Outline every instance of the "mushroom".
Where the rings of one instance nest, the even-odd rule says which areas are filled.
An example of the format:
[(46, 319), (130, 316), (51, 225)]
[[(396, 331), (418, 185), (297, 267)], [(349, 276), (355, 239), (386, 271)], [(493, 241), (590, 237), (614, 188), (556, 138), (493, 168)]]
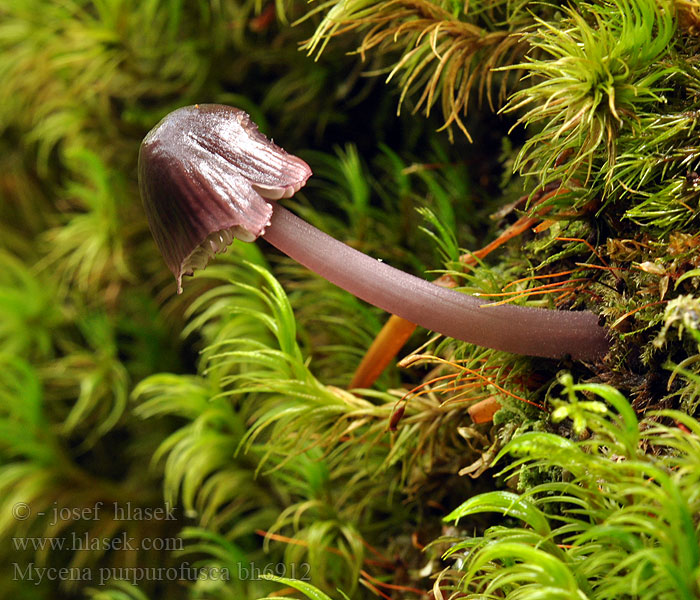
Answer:
[(139, 153), (139, 178), (141, 194), (152, 234), (181, 291), (181, 277), (205, 267), (211, 257), (226, 248), (235, 237), (248, 242), (260, 237), (311, 270), (363, 300), (421, 326), (462, 341), (519, 354), (551, 358), (598, 359), (608, 351), (607, 333), (593, 312), (553, 310), (511, 305), (491, 305), (476, 297), (430, 283), (366, 255), (329, 236), (271, 200), (290, 197), (305, 184), (312, 171), (304, 161), (289, 154), (262, 135), (245, 111), (221, 105), (197, 105), (178, 109), (164, 118), (144, 139)]

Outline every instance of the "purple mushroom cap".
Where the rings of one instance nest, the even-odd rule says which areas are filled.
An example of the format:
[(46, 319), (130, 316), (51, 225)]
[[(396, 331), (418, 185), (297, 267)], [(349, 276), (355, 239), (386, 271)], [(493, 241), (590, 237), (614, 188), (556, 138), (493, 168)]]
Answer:
[(302, 160), (290, 154), (267, 139), (244, 111), (223, 105), (203, 104), (180, 108), (168, 115), (148, 133), (141, 145), (138, 168), (140, 189), (151, 232), (167, 265), (176, 278), (179, 292), (183, 275), (191, 275), (195, 269), (204, 268), (213, 255), (224, 250), (236, 237), (250, 242), (263, 234), (270, 222), (272, 207), (267, 201), (290, 197), (304, 185), (312, 173), (310, 167)]

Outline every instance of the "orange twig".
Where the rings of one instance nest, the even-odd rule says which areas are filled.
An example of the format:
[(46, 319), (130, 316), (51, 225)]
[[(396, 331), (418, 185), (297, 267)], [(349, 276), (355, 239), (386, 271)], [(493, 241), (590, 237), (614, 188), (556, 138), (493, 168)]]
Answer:
[(527, 290), (522, 292), (518, 295), (512, 296), (506, 299), (496, 302), (484, 304), (483, 306), (493, 307), (498, 306), (515, 301), (522, 298), (526, 298), (532, 295), (542, 295), (551, 293), (555, 291), (563, 292), (564, 291), (575, 291), (581, 289), (577, 287), (569, 287), (567, 288), (559, 288), (555, 290), (551, 289), (546, 289), (537, 291)]
[(527, 277), (512, 281), (505, 285), (502, 290), (504, 290), (513, 285), (527, 281), (535, 279), (541, 279), (557, 277), (572, 274), (578, 271), (578, 269), (571, 270), (563, 271), (557, 273), (549, 274), (545, 274)]
[(570, 279), (558, 282), (555, 282), (534, 287), (523, 290), (517, 290), (508, 292), (490, 293), (480, 293), (478, 297), (499, 297), (506, 296), (527, 294), (531, 292), (536, 292), (550, 290), (553, 288), (576, 282), (588, 281), (588, 278), (579, 278), (577, 279)]
[[(480, 387), (484, 384), (478, 376), (464, 377), (464, 373), (459, 373), (452, 373), (433, 378), (418, 385), (405, 393), (396, 403), (390, 419), (389, 428), (390, 431), (395, 431), (399, 422), (403, 416), (409, 395), (414, 398), (431, 393), (461, 392)], [(458, 394), (442, 404), (442, 406), (454, 404), (461, 401), (462, 394)], [(488, 370), (500, 369), (501, 367), (497, 365), (491, 366), (484, 366), (483, 369)], [(441, 385), (424, 389), (422, 389), (442, 382), (446, 382), (446, 385)], [(474, 400), (477, 398), (473, 396), (469, 400)], [(458, 380), (462, 383), (457, 385)]]
[(368, 349), (360, 364), (356, 370), (349, 385), (349, 389), (365, 388), (370, 387), (388, 365), (395, 357), (410, 337), (417, 326), (413, 323), (392, 314)]
[(422, 590), (412, 587), (385, 583), (375, 578), (362, 569), (359, 573), (375, 584), (380, 587), (393, 590), (406, 591), (415, 593), (421, 595), (427, 593)]
[[(309, 543), (303, 540), (299, 540), (278, 534), (271, 533), (263, 530), (256, 530), (255, 533), (261, 536), (277, 541), (294, 545), (297, 545), (305, 547), (309, 547)], [(342, 557), (344, 556), (342, 552), (335, 548), (327, 547), (326, 551), (330, 552)]]
[(386, 594), (380, 590), (369, 581), (365, 579), (360, 579), (360, 583), (372, 591), (379, 596), (380, 596), (386, 600), (392, 600), (391, 597)]
[(286, 598), (288, 594), (293, 593), (297, 590), (291, 587), (286, 587), (279, 590), (269, 593), (269, 597), (273, 598), (277, 597)]
[(365, 540), (361, 537), (361, 541), (364, 547), (368, 549), (372, 553), (384, 562), (389, 564), (393, 564), (393, 562), (382, 554), (382, 553), (371, 545)]
[(461, 361), (451, 361), (437, 357), (431, 356), (431, 360), (440, 363), (445, 364), (464, 371), (471, 374), (497, 389), (499, 391), (506, 395), (536, 407), (542, 410), (547, 410), (542, 405), (538, 404), (511, 392), (501, 386), (486, 376), (474, 370), (458, 364)]
[(609, 266), (607, 263), (592, 245), (587, 241), (583, 239), (579, 238), (559, 237), (554, 238), (560, 241), (566, 241), (577, 242), (582, 243), (587, 246), (600, 261), (604, 266)]
[(493, 415), (501, 408), (501, 405), (493, 395), (483, 400), (474, 404), (467, 409), (470, 416), (475, 424), (479, 424), (491, 421), (493, 419)]
[(615, 321), (610, 327), (611, 329), (614, 328), (627, 318), (637, 312), (649, 307), (661, 304), (664, 304), (668, 302), (668, 299), (659, 301), (648, 303), (637, 308), (624, 314)]

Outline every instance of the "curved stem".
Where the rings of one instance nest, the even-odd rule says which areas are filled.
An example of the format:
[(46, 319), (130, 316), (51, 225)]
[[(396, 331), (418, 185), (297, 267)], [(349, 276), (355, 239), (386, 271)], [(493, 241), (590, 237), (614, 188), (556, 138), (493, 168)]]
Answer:
[(568, 355), (575, 359), (593, 360), (602, 356), (609, 348), (605, 329), (598, 325), (598, 316), (588, 311), (558, 311), (510, 305), (491, 306), (479, 298), (447, 289), (401, 271), (366, 255), (327, 235), (277, 204), (273, 204), (274, 209), (270, 224), (262, 237), (287, 255), (331, 282), (365, 301), (423, 327), (457, 339), (481, 346), (527, 355), (551, 358), (561, 358)]

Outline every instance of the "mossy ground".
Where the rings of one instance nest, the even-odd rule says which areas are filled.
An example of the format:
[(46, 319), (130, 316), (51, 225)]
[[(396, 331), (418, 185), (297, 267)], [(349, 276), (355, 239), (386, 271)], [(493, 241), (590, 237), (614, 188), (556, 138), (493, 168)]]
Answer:
[[(125, 0), (11, 0), (0, 5), (0, 504), (1, 598), (258, 598), (281, 587), (252, 575), (255, 565), (289, 578), (312, 580), (301, 592), (339, 597), (691, 598), (698, 593), (697, 413), (700, 400), (700, 256), (699, 209), (700, 7), (696, 1), (602, 0), (547, 4), (524, 1), (350, 0), (329, 3)], [(597, 363), (539, 360), (474, 347), (419, 331), (370, 389), (351, 392), (344, 388), (386, 317), (266, 248), (238, 243), (174, 295), (174, 282), (156, 252), (137, 193), (136, 162), (141, 137), (171, 109), (198, 102), (220, 102), (244, 108), (271, 138), (308, 161), (316, 175), (289, 206), (337, 238), (426, 279), (448, 274), (463, 291), (537, 307), (595, 311), (611, 332), (611, 352)], [(173, 508), (176, 519), (117, 520), (113, 511), (90, 512), (100, 501), (104, 507)], [(105, 539), (101, 550), (34, 548), (30, 540)], [(474, 424), (467, 409), (491, 397), (503, 407), (488, 424)], [(523, 221), (529, 225), (499, 248), (475, 261), (474, 253)], [(177, 548), (144, 549), (143, 540), (179, 540)], [(135, 540), (133, 550), (116, 549), (109, 541), (124, 535)], [(509, 471), (488, 468), (498, 453)]]

